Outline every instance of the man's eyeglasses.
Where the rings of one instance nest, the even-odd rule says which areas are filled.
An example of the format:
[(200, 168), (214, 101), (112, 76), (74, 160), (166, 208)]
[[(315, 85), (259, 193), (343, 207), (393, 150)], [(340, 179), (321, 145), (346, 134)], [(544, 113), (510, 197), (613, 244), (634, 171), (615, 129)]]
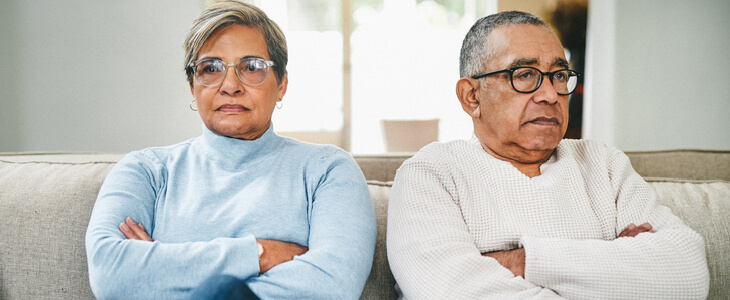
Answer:
[(269, 68), (274, 65), (274, 62), (258, 58), (244, 58), (237, 62), (225, 62), (216, 58), (207, 58), (190, 64), (189, 67), (193, 68), (195, 77), (200, 84), (206, 86), (215, 86), (222, 83), (227, 73), (228, 67), (234, 67), (238, 78), (243, 83), (250, 86), (256, 86), (262, 84), (265, 80), (269, 72)]
[(544, 76), (549, 76), (551, 82), (558, 95), (568, 95), (574, 92), (577, 86), (578, 78), (581, 74), (575, 71), (567, 69), (559, 70), (552, 72), (544, 72), (532, 67), (518, 67), (516, 68), (504, 69), (473, 76), (472, 79), (477, 79), (491, 75), (508, 72), (510, 76), (510, 80), (513, 88), (518, 92), (523, 93), (531, 93), (535, 91), (541, 86)]

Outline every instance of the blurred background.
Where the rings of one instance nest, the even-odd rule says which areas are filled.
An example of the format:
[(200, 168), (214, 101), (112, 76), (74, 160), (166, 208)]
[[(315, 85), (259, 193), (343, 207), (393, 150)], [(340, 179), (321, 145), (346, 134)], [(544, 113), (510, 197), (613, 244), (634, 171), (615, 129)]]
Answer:
[[(374, 154), (392, 151), (415, 151), (426, 142), (468, 139), (472, 134), (471, 118), (462, 111), (455, 94), (459, 51), (463, 37), (476, 19), (503, 10), (523, 10), (540, 16), (550, 23), (562, 41), (573, 68), (584, 74), (579, 90), (571, 96), (571, 122), (566, 137), (597, 139), (625, 151), (691, 148), (696, 149), (730, 149), (730, 43), (730, 1), (598, 0), (251, 0), (283, 28), (289, 47), (289, 87), (281, 109), (274, 110), (274, 128), (278, 133), (312, 142), (330, 143), (357, 154)], [(200, 135), (202, 123), (198, 115), (187, 107), (192, 99), (183, 69), (183, 40), (192, 22), (211, 0), (66, 0), (0, 0), (0, 151), (66, 152), (71, 151), (122, 153), (147, 147), (173, 144)]]

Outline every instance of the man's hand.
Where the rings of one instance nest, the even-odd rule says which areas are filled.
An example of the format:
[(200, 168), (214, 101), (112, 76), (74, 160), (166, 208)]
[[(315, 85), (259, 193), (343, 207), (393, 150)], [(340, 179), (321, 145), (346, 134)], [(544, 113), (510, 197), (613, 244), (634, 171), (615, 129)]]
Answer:
[(524, 278), (525, 264), (525, 253), (524, 248), (517, 248), (519, 249), (492, 252), (481, 254), (487, 257), (491, 257), (497, 260), (501, 265), (509, 270), (516, 276), (520, 276)]
[(127, 239), (131, 239), (147, 241), (153, 241), (146, 231), (141, 223), (136, 223), (131, 217), (127, 217), (124, 222), (119, 225), (120, 232), (121, 231)]
[(285, 242), (273, 240), (257, 239), (257, 242), (261, 244), (264, 249), (263, 255), (259, 258), (260, 270), (260, 274), (264, 273), (275, 266), (282, 263), (293, 260), (293, 256), (301, 255), (307, 252), (309, 248), (293, 243)]
[(652, 228), (652, 226), (648, 223), (644, 223), (638, 226), (637, 226), (633, 223), (631, 223), (619, 234), (617, 238), (626, 237), (634, 237), (641, 233), (648, 232), (652, 233), (655, 232)]

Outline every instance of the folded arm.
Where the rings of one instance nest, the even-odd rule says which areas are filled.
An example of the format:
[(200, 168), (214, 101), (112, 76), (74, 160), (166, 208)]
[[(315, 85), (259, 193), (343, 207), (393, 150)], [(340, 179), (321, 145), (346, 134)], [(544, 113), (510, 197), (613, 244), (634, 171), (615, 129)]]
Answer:
[(387, 242), (388, 246), (388, 257), (391, 269), (405, 298), (422, 299), (504, 299), (515, 298), (528, 299), (532, 298), (539, 299), (561, 298), (555, 292), (517, 277), (492, 257), (483, 256), (477, 248), (464, 220), (461, 210), (455, 202), (455, 183), (437, 163), (407, 162), (399, 170), (391, 192), (389, 205)]
[(314, 162), (324, 169), (312, 173), (320, 176), (307, 176), (313, 181), (307, 184), (312, 186), (313, 200), (310, 215), (309, 251), (303, 255), (297, 256), (291, 261), (276, 266), (260, 276), (251, 278), (246, 282), (253, 292), (262, 299), (298, 298), (303, 299), (354, 299), (359, 298), (371, 269), (377, 231), (374, 212), (365, 180), (355, 161), (345, 152), (339, 150), (326, 156), (329, 163)]
[[(617, 151), (610, 161), (609, 173), (616, 200), (615, 230), (617, 238), (611, 241), (597, 240), (575, 240), (524, 236), (521, 240), (526, 252), (525, 278), (529, 281), (552, 289), (568, 298), (629, 298), (633, 299), (668, 298), (704, 299), (708, 293), (709, 279), (702, 237), (688, 227), (667, 208), (656, 204), (654, 191), (631, 167), (628, 159), (624, 154)], [(634, 226), (645, 222), (651, 223), (651, 229), (646, 225)]]
[[(108, 175), (102, 187), (92, 213), (86, 235), (86, 245), (91, 287), (97, 298), (120, 298), (151, 299), (169, 297), (179, 297), (213, 274), (229, 274), (243, 279), (259, 274), (258, 253), (255, 237), (251, 235), (245, 235), (239, 238), (218, 238), (203, 242), (165, 243), (148, 240), (126, 239), (119, 223), (132, 216), (131, 224), (125, 224), (131, 230), (135, 220), (147, 225), (146, 231), (153, 232), (155, 200), (158, 192), (164, 190), (165, 172), (163, 168), (138, 153), (133, 153), (121, 160)], [(138, 229), (144, 231), (141, 225)]]

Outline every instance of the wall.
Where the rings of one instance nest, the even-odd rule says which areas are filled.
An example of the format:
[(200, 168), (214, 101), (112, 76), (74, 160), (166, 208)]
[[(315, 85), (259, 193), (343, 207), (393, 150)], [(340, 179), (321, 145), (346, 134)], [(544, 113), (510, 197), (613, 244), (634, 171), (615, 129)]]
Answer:
[(87, 151), (124, 152), (145, 147), (175, 143), (200, 134), (201, 124), (196, 114), (188, 109), (188, 104), (192, 99), (182, 68), (183, 53), (182, 44), (187, 30), (202, 8), (202, 1), (160, 0), (156, 1), (136, 0), (114, 1), (80, 0), (68, 1), (11, 0), (2, 2), (0, 17), (0, 31), (5, 42), (0, 47), (0, 61), (3, 65), (0, 80), (2, 84), (0, 123), (0, 151)]
[[(1, 71), (0, 74), (0, 151), (11, 151), (16, 150), (19, 143), (18, 120), (18, 103), (15, 99), (15, 88), (13, 72)], [(13, 31), (4, 29), (10, 28), (14, 20), (12, 12), (14, 4), (10, 2), (2, 1), (0, 4), (0, 70), (14, 70), (11, 67), (13, 60)]]
[(730, 76), (730, 20), (726, 16), (730, 9), (730, 1), (672, 1), (652, 0), (630, 1), (590, 1), (588, 40), (587, 76), (585, 120), (589, 122), (584, 129), (584, 138), (600, 139), (625, 151), (687, 148), (718, 149), (730, 149), (730, 92), (727, 88)]

